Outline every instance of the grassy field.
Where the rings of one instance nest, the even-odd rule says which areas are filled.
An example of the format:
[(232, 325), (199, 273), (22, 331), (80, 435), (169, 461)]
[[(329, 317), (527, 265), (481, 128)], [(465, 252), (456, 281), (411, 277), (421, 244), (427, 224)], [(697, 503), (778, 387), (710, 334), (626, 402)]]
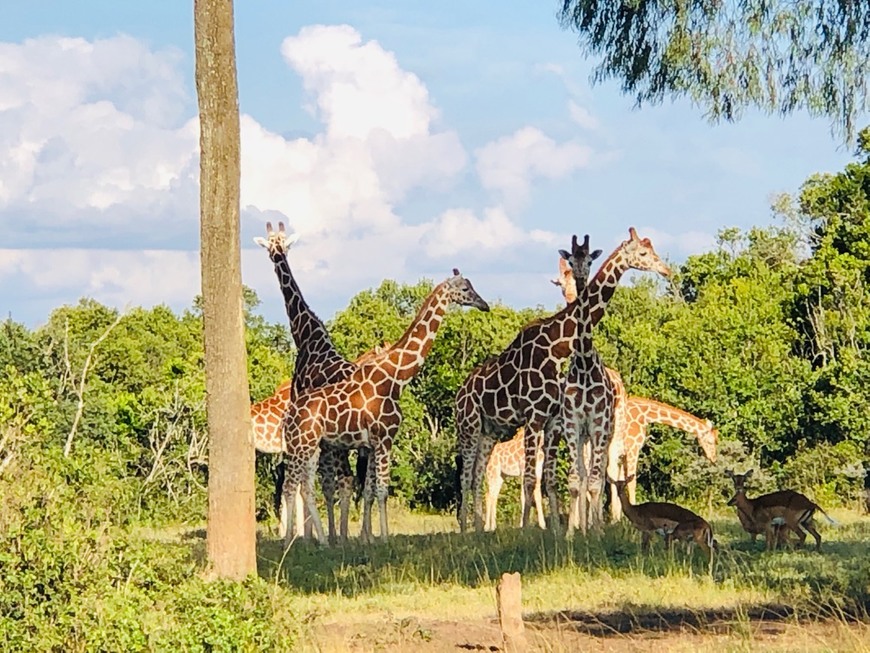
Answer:
[(417, 515), (394, 509), (391, 516), (392, 537), (388, 543), (363, 546), (354, 538), (345, 545), (326, 548), (298, 540), (286, 553), (272, 533), (262, 532), (258, 549), (260, 572), (291, 607), (288, 622), (299, 626), (302, 649), (312, 651), (418, 650), (423, 651), (497, 650), (500, 640), (496, 618), (495, 583), (502, 572), (522, 572), (524, 617), (536, 650), (707, 650), (870, 651), (870, 519), (845, 511), (834, 514), (840, 525), (823, 527), (823, 552), (808, 550), (765, 552), (760, 540), (753, 545), (730, 514), (712, 522), (722, 548), (711, 575), (700, 552), (666, 551), (658, 541), (649, 555), (641, 555), (638, 535), (625, 523), (607, 527), (603, 533), (566, 541), (537, 530), (502, 529), (494, 533), (460, 535), (453, 516)]

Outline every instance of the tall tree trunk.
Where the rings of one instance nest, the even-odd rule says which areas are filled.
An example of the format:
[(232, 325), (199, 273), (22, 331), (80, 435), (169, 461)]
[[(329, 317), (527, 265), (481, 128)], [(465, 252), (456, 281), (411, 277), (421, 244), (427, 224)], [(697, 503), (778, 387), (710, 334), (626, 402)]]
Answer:
[(196, 60), (195, 71), (200, 120), (200, 161), (201, 263), (207, 408), (209, 435), (209, 459), (207, 551), (212, 574), (222, 578), (239, 579), (256, 572), (255, 543), (254, 449), (250, 421), (240, 261), (240, 131), (234, 43), (233, 0), (194, 0), (194, 19)]

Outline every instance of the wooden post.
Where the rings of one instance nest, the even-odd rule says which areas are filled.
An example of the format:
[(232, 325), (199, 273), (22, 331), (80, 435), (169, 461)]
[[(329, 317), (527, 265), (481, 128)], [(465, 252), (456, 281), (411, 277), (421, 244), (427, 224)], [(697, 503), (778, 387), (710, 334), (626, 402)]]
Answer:
[(504, 652), (509, 653), (525, 653), (528, 648), (522, 617), (521, 582), (521, 577), (519, 572), (503, 574), (496, 586), (499, 621), (504, 643)]

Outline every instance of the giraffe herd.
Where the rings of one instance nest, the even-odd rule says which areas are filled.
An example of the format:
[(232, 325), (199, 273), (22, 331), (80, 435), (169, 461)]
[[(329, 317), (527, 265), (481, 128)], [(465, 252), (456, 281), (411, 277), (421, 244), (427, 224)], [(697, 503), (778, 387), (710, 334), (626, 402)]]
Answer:
[[(674, 504), (634, 505), (634, 478), (648, 423), (665, 423), (694, 434), (708, 459), (715, 461), (718, 432), (710, 422), (658, 401), (627, 395), (619, 373), (605, 367), (591, 337), (622, 277), (629, 269), (671, 275), (648, 238), (640, 238), (632, 227), (628, 238), (619, 244), (590, 279), (591, 265), (603, 252), (589, 249), (589, 236), (572, 238), (571, 251), (560, 250), (560, 277), (553, 282), (560, 286), (567, 304), (559, 312), (526, 325), (503, 351), (474, 368), (456, 392), (455, 407), (460, 482), (458, 519), (461, 532), (467, 530), (470, 507), (475, 530), (494, 530), (497, 495), (504, 476), (522, 476), (522, 526), (528, 526), (533, 503), (539, 527), (546, 527), (542, 496), (547, 494), (551, 529), (560, 529), (556, 471), (559, 444), (564, 438), (568, 459), (568, 534), (602, 524), (605, 479), (612, 481), (611, 515), (617, 519), (621, 512), (646, 535), (657, 530), (668, 540), (693, 540), (710, 552), (715, 544), (708, 522)], [(314, 497), (315, 476), (319, 473), (327, 511), (329, 541), (348, 538), (348, 515), (353, 483), (348, 451), (359, 450), (358, 465), (365, 465), (361, 539), (373, 540), (372, 509), (377, 500), (380, 538), (388, 538), (387, 503), (391, 450), (402, 420), (398, 397), (422, 366), (449, 306), (458, 305), (489, 312), (489, 305), (458, 270), (433, 288), (400, 339), (350, 362), (338, 353), (325, 326), (306, 302), (288, 264), (287, 253), (296, 238), (279, 223), (277, 231), (267, 222), (266, 237), (254, 240), (268, 251), (278, 279), (297, 352), (293, 379), (279, 386), (274, 395), (250, 407), (256, 448), (262, 452), (283, 454), (281, 528), (286, 546), (309, 529), (320, 543), (326, 540)], [(784, 509), (767, 521), (786, 524), (795, 531), (811, 522), (812, 511), (801, 502), (803, 513), (788, 522)], [(334, 511), (336, 490), (339, 496), (340, 526), (336, 534)], [(483, 480), (490, 486), (483, 517)]]

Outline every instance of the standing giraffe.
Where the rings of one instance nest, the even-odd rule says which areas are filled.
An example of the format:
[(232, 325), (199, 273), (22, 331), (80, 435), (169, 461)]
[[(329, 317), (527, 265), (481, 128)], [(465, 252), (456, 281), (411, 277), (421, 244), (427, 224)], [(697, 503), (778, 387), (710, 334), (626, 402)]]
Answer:
[[(458, 390), (455, 401), (456, 426), (458, 435), (461, 494), (458, 518), (461, 531), (465, 532), (470, 494), (473, 493), (475, 531), (483, 530), (483, 477), (495, 441), (512, 438), (518, 428), (524, 427), (524, 455), (523, 490), (525, 494), (522, 526), (527, 525), (534, 491), (536, 451), (541, 447), (541, 432), (556, 427), (561, 403), (561, 365), (570, 354), (576, 328), (579, 303), (575, 301), (550, 317), (535, 321), (524, 327), (509, 345), (498, 356), (488, 359), (471, 371)], [(588, 271), (599, 251), (589, 254), (588, 235), (576, 253), (577, 265)]]
[[(702, 419), (673, 406), (650, 399), (632, 396), (625, 401), (624, 416), (624, 424), (619, 428), (615, 429), (609, 455), (608, 475), (614, 479), (618, 479), (622, 468), (614, 463), (620, 454), (625, 456), (626, 477), (632, 479), (626, 483), (626, 490), (633, 504), (636, 499), (636, 473), (639, 455), (646, 439), (647, 425), (656, 423), (665, 424), (694, 435), (698, 441), (707, 459), (711, 462), (715, 462), (717, 457), (718, 432), (709, 419)], [(621, 505), (615, 485), (611, 484), (611, 514), (614, 520), (619, 519), (621, 515)]]
[(316, 537), (322, 541), (323, 533), (313, 497), (313, 483), (315, 467), (321, 440), (345, 448), (367, 447), (371, 450), (363, 493), (364, 501), (361, 537), (367, 540), (372, 538), (371, 513), (375, 495), (379, 505), (381, 538), (388, 538), (386, 503), (388, 490), (391, 447), (402, 420), (399, 399), (402, 390), (419, 370), (430, 350), (447, 309), (452, 303), (488, 311), (490, 306), (477, 294), (471, 283), (454, 270), (454, 274), (433, 289), (400, 340), (375, 360), (360, 366), (344, 380), (299, 394), (288, 408), (283, 427), (287, 459), (287, 468), (284, 486), (284, 497), (291, 497), (300, 485), (305, 506), (312, 518)]
[[(495, 444), (486, 467), (485, 477), (487, 486), (485, 507), (486, 511), (484, 529), (489, 531), (496, 530), (496, 511), (499, 494), (505, 477), (521, 477), (523, 473), (525, 456), (524, 443), (524, 429), (520, 428), (511, 440)], [(534, 498), (538, 524), (541, 529), (545, 528), (541, 489), (541, 478), (544, 460), (543, 450), (538, 449), (536, 453)], [(525, 511), (525, 492), (520, 492), (521, 513)]]
[[(298, 238), (297, 234), (287, 235), (283, 222), (279, 222), (278, 231), (273, 231), (271, 222), (266, 222), (266, 238), (256, 237), (254, 241), (267, 250), (273, 263), (284, 300), (293, 338), (297, 348), (297, 354), (292, 382), (292, 396), (297, 397), (303, 392), (345, 379), (357, 369), (357, 365), (347, 360), (337, 352), (323, 323), (307, 304), (290, 269), (285, 253)], [(347, 525), (353, 482), (347, 451), (333, 448), (325, 443), (321, 468), (326, 471), (322, 484), (328, 516), (330, 539), (335, 537), (334, 514), (335, 489), (338, 484), (341, 515), (341, 538), (347, 539)], [(284, 534), (285, 540), (291, 535), (287, 529)]]
[[(618, 372), (610, 368), (605, 368), (614, 390), (613, 433), (608, 450), (608, 475), (614, 479), (619, 479), (623, 468), (615, 463), (624, 454), (627, 473), (633, 479), (625, 485), (632, 502), (636, 500), (636, 473), (639, 454), (646, 437), (646, 425), (653, 423), (663, 423), (695, 435), (706, 456), (711, 462), (715, 462), (718, 437), (718, 432), (709, 420), (703, 420), (672, 406), (654, 400), (627, 396), (623, 382)], [(559, 258), (559, 276), (551, 282), (559, 286), (566, 301), (573, 301), (577, 294), (571, 270), (566, 261)], [(622, 513), (616, 487), (611, 482), (611, 516), (614, 521), (620, 518)]]
[[(590, 507), (593, 524), (602, 522), (603, 490), (606, 468), (607, 449), (612, 435), (614, 414), (614, 395), (613, 384), (593, 343), (592, 330), (602, 317), (622, 275), (629, 269), (656, 272), (667, 278), (671, 271), (658, 256), (648, 238), (640, 239), (632, 226), (629, 239), (621, 243), (601, 266), (592, 281), (586, 284), (583, 267), (573, 256), (565, 257), (571, 267), (581, 308), (575, 313), (577, 321), (569, 370), (563, 387), (562, 416), (569, 457), (569, 491), (571, 499), (568, 524), (569, 535), (577, 527), (586, 532)], [(559, 432), (545, 432), (545, 460), (543, 482), (550, 505), (552, 529), (557, 529), (559, 512), (555, 483), (556, 457)], [(590, 452), (588, 457), (583, 454), (588, 445)]]
[[(285, 450), (281, 428), (281, 421), (292, 396), (292, 380), (279, 384), (273, 395), (251, 405), (251, 419), (255, 449), (265, 454), (280, 454)], [(328, 477), (335, 479), (340, 470), (328, 468), (326, 464), (339, 462), (339, 456), (321, 456), (318, 468), (322, 486), (326, 486)], [(305, 535), (304, 526), (304, 516), (301, 495), (298, 491), (295, 498), (296, 512), (295, 534), (299, 536)], [(280, 504), (278, 508), (280, 523), (279, 532), (283, 538), (289, 526), (287, 522), (287, 507), (283, 498), (282, 488), (279, 487)], [(389, 344), (377, 346), (361, 355), (352, 362), (358, 366), (379, 356)], [(283, 479), (283, 471), (278, 475)], [(357, 464), (367, 464), (363, 461)]]

